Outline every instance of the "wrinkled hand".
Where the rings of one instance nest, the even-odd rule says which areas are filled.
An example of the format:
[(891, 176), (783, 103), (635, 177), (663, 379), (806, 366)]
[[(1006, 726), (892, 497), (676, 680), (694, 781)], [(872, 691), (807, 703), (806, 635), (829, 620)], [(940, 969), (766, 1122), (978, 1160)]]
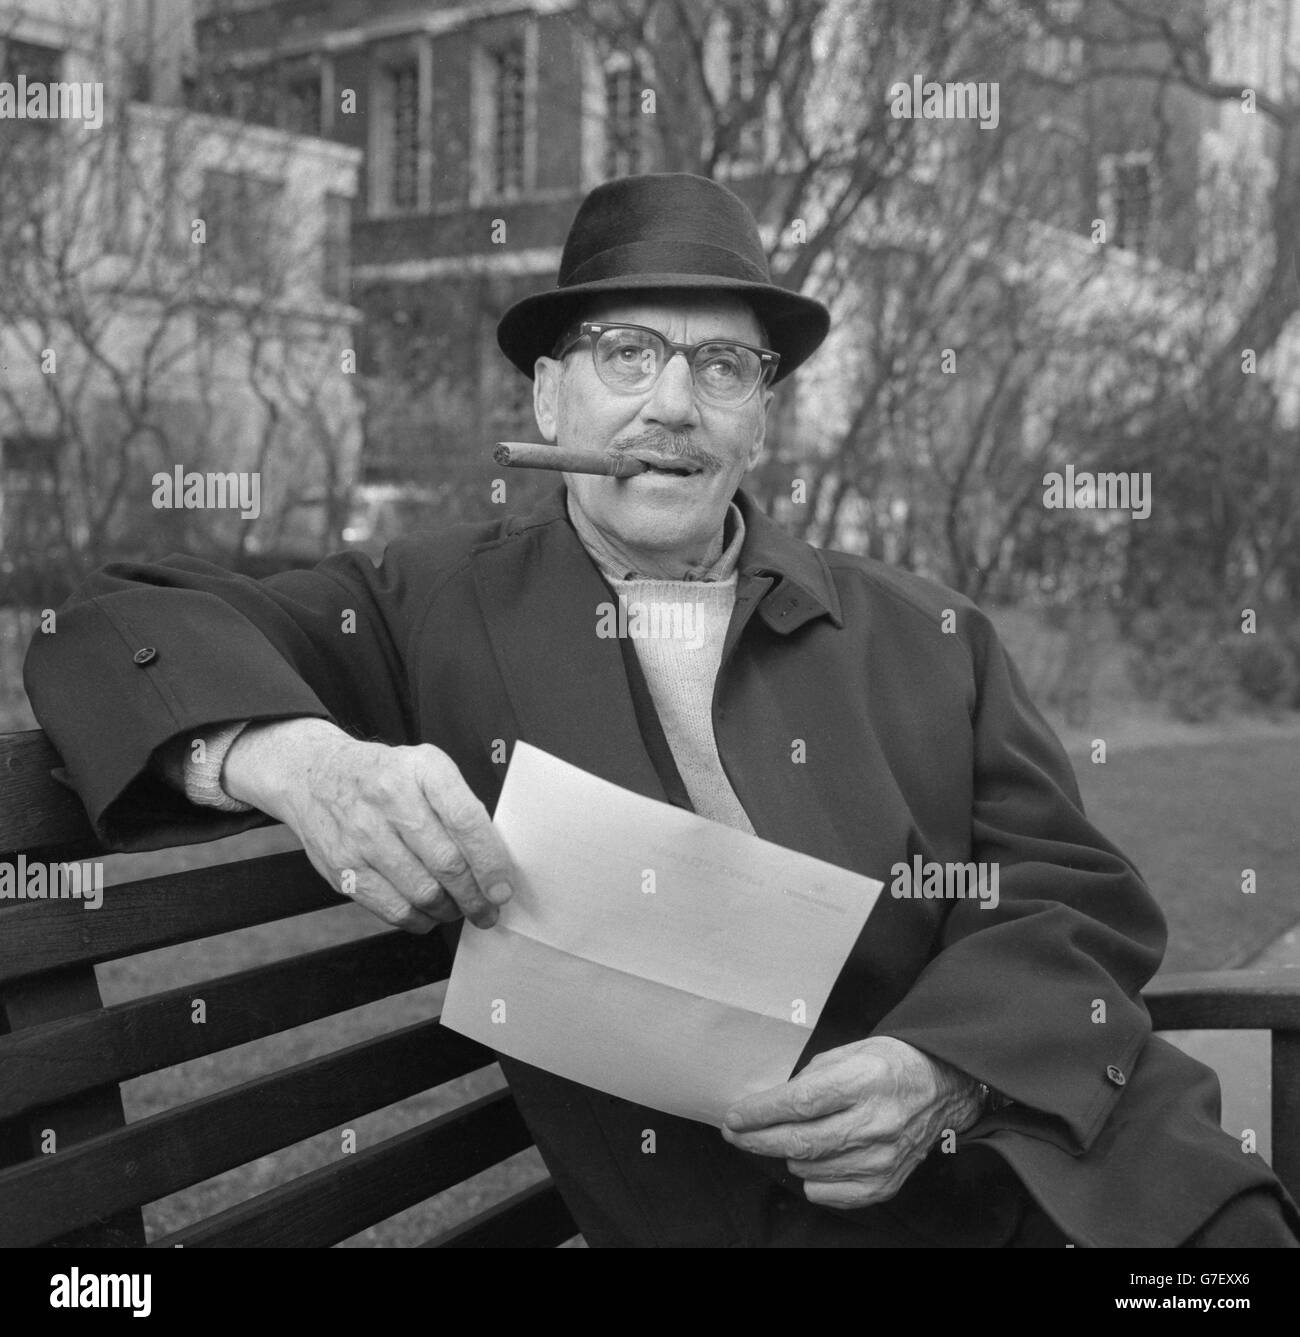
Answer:
[(807, 1200), (830, 1207), (859, 1208), (891, 1199), (946, 1129), (961, 1131), (975, 1122), (981, 1112), (977, 1084), (963, 1073), (893, 1037), (873, 1037), (818, 1054), (792, 1081), (741, 1100), (726, 1116), (722, 1136), (735, 1146), (758, 1154), (786, 1158), (789, 1170), (803, 1180)]
[(247, 728), (226, 756), (222, 780), (225, 791), (282, 821), (296, 833), (314, 867), (333, 886), (388, 923), (414, 933), (427, 933), (437, 924), (464, 916), (480, 927), (491, 927), (510, 893), (511, 860), (486, 811), (448, 755), (432, 745), (392, 746), (353, 739), (325, 720), (298, 719)]

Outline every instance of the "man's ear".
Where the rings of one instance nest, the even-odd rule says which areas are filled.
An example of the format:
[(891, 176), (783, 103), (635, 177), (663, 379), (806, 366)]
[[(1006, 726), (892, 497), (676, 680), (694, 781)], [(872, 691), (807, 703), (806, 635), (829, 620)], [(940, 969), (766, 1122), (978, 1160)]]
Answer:
[(535, 361), (533, 391), (535, 417), (541, 437), (548, 442), (554, 442), (558, 434), (558, 394), (562, 363), (542, 355)]

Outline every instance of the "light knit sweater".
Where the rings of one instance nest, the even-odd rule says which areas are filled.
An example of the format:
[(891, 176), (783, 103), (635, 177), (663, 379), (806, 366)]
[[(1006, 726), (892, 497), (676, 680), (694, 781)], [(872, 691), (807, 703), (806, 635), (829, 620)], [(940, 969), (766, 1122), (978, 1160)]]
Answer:
[(668, 743), (689, 796), (698, 814), (751, 833), (753, 828), (726, 775), (717, 750), (712, 721), (712, 700), (724, 642), (735, 600), (737, 577), (734, 569), (726, 579), (714, 581), (628, 580), (610, 579), (610, 584), (626, 609), (627, 626)]

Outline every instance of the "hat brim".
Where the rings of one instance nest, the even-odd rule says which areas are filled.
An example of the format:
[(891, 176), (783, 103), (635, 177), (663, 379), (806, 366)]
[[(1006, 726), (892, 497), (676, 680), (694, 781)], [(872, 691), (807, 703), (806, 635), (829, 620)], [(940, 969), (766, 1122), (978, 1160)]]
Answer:
[(829, 330), (830, 317), (827, 308), (815, 300), (771, 284), (689, 273), (667, 273), (612, 277), (528, 296), (509, 308), (498, 323), (497, 336), (502, 353), (525, 375), (533, 379), (536, 359), (552, 354), (556, 342), (582, 305), (597, 295), (650, 290), (719, 291), (743, 298), (751, 304), (767, 330), (769, 346), (782, 358), (773, 383), (779, 382), (816, 351)]

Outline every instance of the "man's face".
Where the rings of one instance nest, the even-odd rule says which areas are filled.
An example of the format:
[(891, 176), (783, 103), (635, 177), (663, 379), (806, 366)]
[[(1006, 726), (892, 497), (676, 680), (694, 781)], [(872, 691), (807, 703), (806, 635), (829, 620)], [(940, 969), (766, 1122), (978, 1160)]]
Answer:
[[(610, 388), (597, 376), (588, 342), (582, 342), (561, 362), (545, 356), (536, 362), (534, 401), (538, 427), (545, 441), (598, 453), (627, 450), (633, 455), (701, 466), (687, 476), (649, 472), (626, 478), (579, 474), (564, 475), (574, 502), (592, 524), (625, 547), (664, 560), (694, 561), (721, 532), (728, 505), (743, 474), (757, 462), (763, 445), (767, 410), (773, 391), (762, 386), (740, 407), (715, 407), (697, 397), (687, 359), (674, 355), (651, 388), (632, 395)], [(692, 344), (715, 337), (764, 347), (762, 329), (749, 305), (719, 295), (616, 295), (584, 309), (581, 319), (607, 323), (624, 322), (651, 327), (673, 341)]]

